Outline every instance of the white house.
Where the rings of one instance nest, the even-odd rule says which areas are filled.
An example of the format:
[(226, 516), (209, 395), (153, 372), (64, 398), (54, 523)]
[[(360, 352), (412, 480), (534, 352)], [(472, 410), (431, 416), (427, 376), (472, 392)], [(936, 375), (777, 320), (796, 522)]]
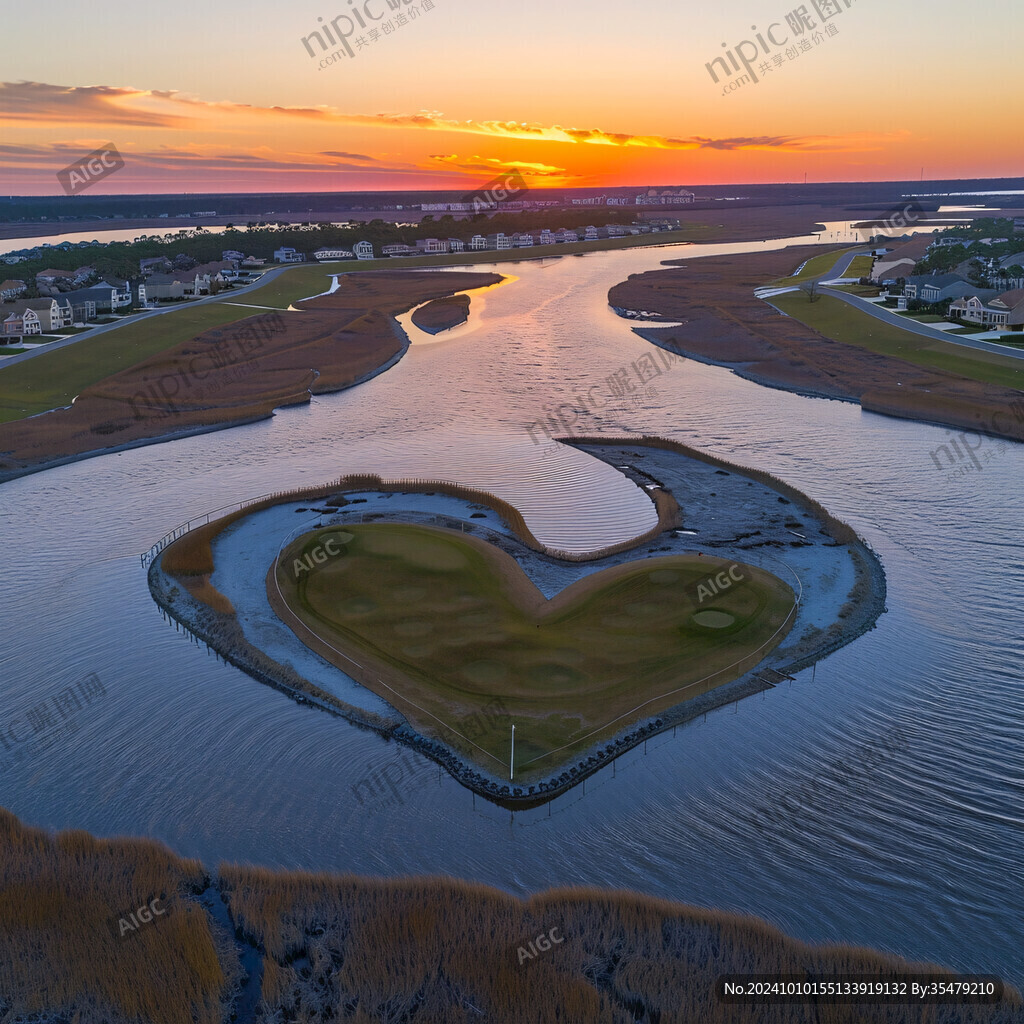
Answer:
[(356, 258), (361, 260), (374, 259), (374, 250), (371, 242), (364, 240), (356, 243), (353, 249)]
[(507, 235), (502, 232), (487, 235), (488, 247), (500, 250), (509, 249), (513, 248), (513, 240), (512, 236)]
[(349, 250), (334, 248), (322, 248), (314, 251), (313, 256), (319, 261), (346, 259), (350, 259), (354, 258), (354, 253)]
[(304, 254), (291, 247), (282, 247), (274, 251), (274, 260), (279, 263), (292, 263), (303, 262), (305, 258)]
[(472, 251), (484, 250), (488, 248), (488, 240), (484, 235), (476, 234), (471, 239), (469, 243), (469, 249)]
[(462, 252), (465, 250), (465, 243), (460, 239), (452, 238), (447, 239), (449, 251), (453, 253)]
[(976, 295), (969, 298), (960, 298), (955, 300), (949, 305), (949, 319), (979, 324), (994, 329), (1006, 327), (1009, 319), (1009, 310), (1002, 308), (995, 308), (982, 302)]
[(416, 246), (420, 253), (445, 253), (449, 251), (449, 243), (445, 240), (434, 238), (416, 240)]

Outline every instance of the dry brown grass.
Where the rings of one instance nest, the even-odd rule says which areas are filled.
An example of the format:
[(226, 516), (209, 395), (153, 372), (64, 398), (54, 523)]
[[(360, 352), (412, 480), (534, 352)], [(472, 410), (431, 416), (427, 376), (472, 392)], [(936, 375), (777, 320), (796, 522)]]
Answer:
[[(485, 1019), (493, 1024), (631, 1024), (636, 1019), (663, 1024), (787, 1024), (794, 1023), (851, 1024), (882, 1019), (893, 1024), (944, 1021), (971, 1022), (997, 1019), (989, 1007), (969, 1008), (945, 1016), (917, 1006), (887, 1007), (883, 1016), (865, 1016), (865, 1007), (788, 1005), (771, 1009), (722, 1006), (714, 995), (715, 980), (724, 973), (867, 974), (885, 978), (908, 964), (871, 951), (846, 947), (812, 947), (789, 938), (762, 921), (680, 905), (635, 894), (594, 889), (548, 891), (525, 901), (483, 886), (448, 880), (377, 880), (309, 874), (277, 874), (254, 868), (222, 867), (221, 876), (236, 924), (265, 949), (264, 999), (307, 1021), (396, 1022), (467, 1022)], [(518, 949), (554, 927), (562, 941), (534, 957), (522, 959)]]
[[(226, 936), (215, 936), (205, 909), (193, 898), (208, 882), (199, 862), (180, 860), (158, 843), (140, 840), (98, 840), (82, 832), (50, 833), (25, 827), (10, 813), (0, 809), (0, 999), (20, 1012), (83, 1013), (82, 1021), (145, 1021), (149, 1024), (219, 1024), (224, 1010), (222, 1001), (239, 972), (237, 955)], [(119, 918), (158, 897), (165, 915), (120, 938)]]
[[(205, 329), (185, 341), (133, 364), (130, 344), (119, 359), (119, 371), (80, 390), (72, 406), (0, 424), (0, 465), (5, 469), (38, 466), (59, 458), (75, 457), (184, 431), (210, 429), (220, 425), (248, 422), (269, 416), (275, 408), (307, 402), (310, 396), (346, 389), (401, 356), (406, 344), (393, 317), (431, 299), (500, 282), (500, 275), (468, 272), (432, 273), (404, 272), (363, 273), (342, 277), (338, 291), (298, 303), (294, 309), (257, 314), (237, 323)], [(31, 370), (46, 378), (53, 358), (62, 359), (64, 352), (37, 356)], [(259, 339), (238, 339), (249, 327), (261, 332)], [(171, 321), (179, 315), (178, 311), (158, 319)], [(125, 331), (147, 330), (146, 322)]]
[[(235, 927), (262, 951), (262, 998), (254, 1019), (259, 1024), (295, 1022), (350, 1024), (526, 1024), (792, 1024), (982, 1024), (1018, 1020), (1022, 1002), (1012, 990), (1001, 1008), (892, 1006), (871, 1014), (866, 1007), (792, 1004), (770, 1010), (721, 1005), (714, 996), (714, 982), (723, 973), (865, 974), (883, 979), (914, 965), (863, 948), (807, 946), (756, 919), (694, 908), (629, 892), (583, 889), (548, 890), (524, 901), (486, 886), (446, 879), (373, 879), (222, 865), (218, 879)], [(98, 840), (78, 831), (56, 835), (24, 826), (0, 809), (0, 1019), (23, 1021), (28, 1014), (75, 1024), (222, 1024), (240, 971), (236, 945), (218, 932), (190, 892), (207, 884), (202, 867), (146, 840)], [(158, 895), (169, 913), (130, 938), (115, 939), (109, 921)], [(558, 942), (528, 958), (518, 952), (553, 929)]]

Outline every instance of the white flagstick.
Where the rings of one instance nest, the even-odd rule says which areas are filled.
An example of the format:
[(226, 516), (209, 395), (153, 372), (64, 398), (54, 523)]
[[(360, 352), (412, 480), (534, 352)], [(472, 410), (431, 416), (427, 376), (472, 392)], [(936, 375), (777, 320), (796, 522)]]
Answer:
[(512, 723), (511, 732), (511, 741), (510, 764), (510, 781), (512, 781), (514, 777), (514, 747), (515, 725)]

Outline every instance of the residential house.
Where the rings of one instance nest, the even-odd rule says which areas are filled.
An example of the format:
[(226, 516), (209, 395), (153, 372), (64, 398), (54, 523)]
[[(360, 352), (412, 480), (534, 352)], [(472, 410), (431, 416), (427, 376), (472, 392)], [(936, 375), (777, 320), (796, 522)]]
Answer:
[[(313, 257), (319, 261), (329, 260), (350, 259), (354, 258), (354, 254), (352, 251), (338, 248), (321, 248), (313, 252)], [(237, 271), (222, 271), (222, 276), (226, 274), (237, 274)]]
[(958, 245), (967, 247), (971, 245), (973, 240), (969, 238), (961, 236), (946, 236), (935, 239), (930, 245), (937, 248), (953, 246)]
[(223, 271), (216, 269), (211, 272), (210, 268), (219, 265), (207, 264), (187, 270), (174, 271), (168, 274), (153, 274), (146, 280), (146, 293), (149, 299), (158, 300), (174, 300), (202, 295), (211, 293), (211, 286), (214, 281), (220, 284), (227, 280), (223, 275)]
[[(72, 311), (70, 303), (62, 304), (54, 296), (36, 299), (23, 299), (3, 307), (3, 311), (17, 316), (21, 316), (26, 324), (38, 324), (38, 328), (24, 333), (50, 333), (70, 325), (72, 321)], [(25, 317), (25, 313), (30, 313), (34, 316)]]
[(907, 280), (912, 276), (917, 261), (908, 258), (895, 260), (883, 259), (875, 263), (871, 271), (870, 280), (881, 285), (893, 285), (902, 279)]
[(174, 269), (171, 262), (167, 257), (157, 257), (142, 259), (139, 262), (140, 271), (144, 276), (153, 273), (167, 273)]
[(27, 287), (24, 281), (15, 279), (8, 279), (0, 282), (0, 302), (12, 301), (20, 297), (27, 289)]
[(563, 228), (557, 230), (558, 241), (561, 243), (577, 242), (579, 240), (579, 236), (576, 231)]
[(72, 310), (72, 324), (85, 323), (96, 318), (97, 312), (95, 299), (83, 298), (78, 297), (80, 293), (76, 292), (66, 293), (63, 298), (71, 304)]
[(421, 253), (445, 253), (449, 251), (449, 245), (448, 241), (430, 237), (432, 238), (420, 239), (416, 241), (417, 250)]
[(447, 240), (449, 248), (449, 252), (456, 253), (462, 253), (465, 249), (465, 244), (461, 239), (455, 238), (449, 238)]
[(240, 262), (244, 260), (245, 258), (244, 254), (239, 251), (230, 249), (222, 251), (222, 260)]
[(363, 240), (356, 243), (353, 250), (357, 259), (366, 260), (374, 258), (374, 251), (373, 244), (369, 241)]
[(513, 248), (513, 241), (512, 236), (504, 234), (503, 232), (495, 232), (487, 235), (488, 248), (502, 250)]
[(26, 309), (20, 312), (12, 312), (4, 318), (2, 325), (2, 331), (4, 339), (10, 339), (42, 334), (42, 327), (38, 316), (32, 309)]
[(908, 300), (917, 299), (927, 303), (936, 303), (955, 298), (963, 298), (973, 295), (986, 298), (996, 295), (998, 290), (979, 288), (956, 273), (921, 275), (908, 277), (904, 289), (904, 295)]
[(546, 228), (541, 230), (537, 239), (539, 245), (548, 245), (557, 244), (558, 240), (556, 234), (549, 229)]
[(91, 301), (95, 303), (96, 312), (114, 312), (121, 309), (130, 308), (133, 302), (133, 287), (125, 282), (117, 282), (103, 281), (98, 284), (88, 288), (78, 289), (64, 294), (71, 300), (73, 308), (84, 301)]
[(488, 240), (484, 235), (476, 234), (470, 239), (469, 248), (472, 251), (480, 251), (488, 248)]
[(381, 252), (384, 257), (399, 257), (414, 256), (418, 254), (419, 250), (415, 247), (400, 243), (391, 243), (383, 246)]
[(998, 266), (1003, 269), (1007, 269), (1015, 265), (1024, 266), (1024, 252), (1018, 252), (1003, 258), (998, 261)]
[(995, 310), (1006, 310), (1007, 316), (1006, 327), (1012, 331), (1024, 331), (1024, 288), (1020, 288), (1005, 292), (990, 300), (989, 307)]
[(305, 258), (304, 254), (296, 250), (292, 247), (282, 247), (274, 251), (273, 257), (276, 263), (294, 263), (303, 262)]
[(74, 283), (75, 273), (71, 271), (60, 270), (56, 269), (47, 269), (37, 273), (35, 278), (37, 286), (50, 285), (56, 284), (59, 281), (64, 281), (69, 284)]
[(534, 243), (534, 240), (532, 235), (526, 232), (515, 232), (512, 236), (513, 247), (519, 248), (522, 247), (532, 247)]
[(598, 227), (590, 225), (592, 226), (586, 226), (584, 230), (584, 240), (596, 240), (600, 237)]
[(1009, 319), (1009, 311), (983, 302), (977, 295), (966, 298), (959, 298), (950, 303), (949, 316), (951, 320), (977, 324), (993, 330), (1006, 327)]

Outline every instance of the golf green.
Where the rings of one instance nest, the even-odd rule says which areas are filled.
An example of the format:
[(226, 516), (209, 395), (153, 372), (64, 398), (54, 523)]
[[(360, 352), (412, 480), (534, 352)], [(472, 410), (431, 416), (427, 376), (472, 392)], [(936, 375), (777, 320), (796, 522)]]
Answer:
[(749, 671), (780, 642), (792, 624), (796, 597), (783, 581), (761, 569), (693, 554), (641, 559), (588, 575), (547, 601), (510, 556), (483, 541), (452, 531), (397, 522), (322, 529), (298, 538), (283, 551), (268, 579), (268, 592), (275, 609), (303, 641), (399, 709), (422, 734), (437, 737), (490, 770), (508, 764), (511, 722), (516, 724), (516, 777), (550, 771), (598, 741)]

